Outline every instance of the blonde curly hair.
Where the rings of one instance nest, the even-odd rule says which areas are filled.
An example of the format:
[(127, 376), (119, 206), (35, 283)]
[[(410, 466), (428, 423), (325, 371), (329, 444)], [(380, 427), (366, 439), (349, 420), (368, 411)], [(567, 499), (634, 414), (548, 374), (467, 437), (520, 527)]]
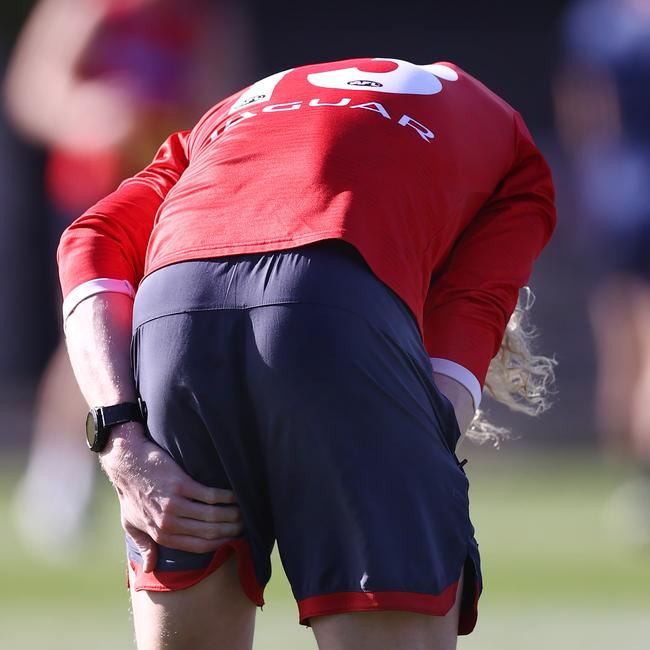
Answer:
[[(557, 364), (556, 359), (532, 353), (531, 344), (536, 335), (536, 330), (527, 321), (528, 314), (534, 302), (534, 296), (530, 288), (525, 287), (522, 291), (516, 307), (508, 323), (499, 351), (490, 363), (485, 383), (485, 390), (490, 397), (514, 411), (536, 416), (551, 407), (550, 398), (555, 378), (554, 368)], [(508, 429), (494, 425), (487, 420), (483, 411), (478, 409), (467, 432), (467, 438), (479, 443), (490, 442), (498, 447), (501, 441), (511, 435)]]

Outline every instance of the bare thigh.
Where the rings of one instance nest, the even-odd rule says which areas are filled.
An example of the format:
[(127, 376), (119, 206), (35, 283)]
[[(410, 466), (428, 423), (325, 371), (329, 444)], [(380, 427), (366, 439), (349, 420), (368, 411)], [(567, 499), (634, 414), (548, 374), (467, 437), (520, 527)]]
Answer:
[(457, 643), (457, 637), (462, 591), (462, 578), (459, 583), (454, 606), (444, 617), (440, 617), (404, 612), (359, 612), (318, 617), (312, 619), (311, 624), (320, 650), (455, 650)]
[(130, 591), (138, 650), (252, 650), (256, 607), (245, 595), (239, 582), (236, 559), (234, 555), (216, 571), (197, 584), (187, 589), (169, 592)]

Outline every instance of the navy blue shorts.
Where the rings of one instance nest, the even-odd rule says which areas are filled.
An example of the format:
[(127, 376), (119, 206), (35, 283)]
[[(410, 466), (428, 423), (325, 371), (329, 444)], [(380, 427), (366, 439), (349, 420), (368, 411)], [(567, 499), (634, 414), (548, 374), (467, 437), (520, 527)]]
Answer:
[(249, 598), (259, 605), (271, 572), (270, 556), (275, 540), (304, 624), (316, 616), (350, 611), (399, 610), (443, 616), (454, 604), (460, 572), (465, 568), (460, 634), (469, 633), (474, 628), (481, 583), (478, 551), (469, 517), (468, 480), (454, 452), (459, 433), (451, 404), (438, 392), (416, 322), (405, 304), (372, 274), (355, 249), (341, 242), (329, 241), (293, 250), (180, 263), (156, 271), (144, 280), (135, 299), (132, 357), (138, 390), (148, 406), (149, 435), (195, 479), (210, 486), (233, 489), (245, 520), (245, 535), (210, 554), (193, 554), (160, 547), (156, 571), (144, 575), (136, 547), (126, 540), (136, 589), (171, 590), (191, 586), (219, 567), (232, 552), (238, 553), (240, 582)]

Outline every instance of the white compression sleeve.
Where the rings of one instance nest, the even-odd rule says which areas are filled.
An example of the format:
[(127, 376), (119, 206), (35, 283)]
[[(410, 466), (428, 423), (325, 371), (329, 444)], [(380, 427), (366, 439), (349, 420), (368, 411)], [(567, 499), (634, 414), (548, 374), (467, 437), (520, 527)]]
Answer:
[(474, 404), (474, 408), (478, 409), (482, 396), (482, 391), (480, 383), (474, 374), (462, 365), (447, 359), (439, 358), (430, 358), (433, 371), (440, 374), (445, 375), (455, 380), (461, 384), (469, 391), (472, 396)]
[(135, 290), (129, 281), (107, 278), (98, 278), (83, 283), (74, 288), (67, 296), (63, 302), (62, 310), (63, 314), (64, 330), (65, 328), (65, 323), (68, 317), (82, 301), (96, 294), (106, 292), (122, 293), (133, 298), (135, 295)]

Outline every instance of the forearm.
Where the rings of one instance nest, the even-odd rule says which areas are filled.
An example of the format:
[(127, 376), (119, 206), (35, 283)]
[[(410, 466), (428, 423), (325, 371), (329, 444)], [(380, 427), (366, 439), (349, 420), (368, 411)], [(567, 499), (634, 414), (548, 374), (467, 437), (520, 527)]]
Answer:
[(470, 425), (475, 414), (475, 410), (472, 396), (469, 390), (459, 382), (446, 375), (434, 373), (434, 381), (439, 391), (450, 401), (454, 408), (460, 431), (462, 436), (466, 432)]
[(68, 317), (65, 324), (67, 346), (72, 365), (81, 390), (89, 405), (94, 406), (106, 406), (123, 402), (131, 402), (136, 400), (136, 392), (130, 360), (130, 349), (133, 299), (121, 293), (104, 292), (83, 300)]
[[(234, 504), (234, 495), (230, 491), (207, 487), (196, 482), (181, 469), (167, 453), (146, 437), (141, 423), (129, 422), (112, 428), (108, 445), (100, 454), (101, 464), (115, 487), (119, 497), (123, 527), (139, 547), (145, 571), (153, 571), (156, 565), (157, 552), (154, 543), (194, 553), (210, 552), (219, 547), (223, 539), (239, 535), (243, 528), (238, 508), (224, 507), (215, 504)], [(81, 301), (65, 321), (66, 339), (73, 368), (83, 394), (90, 405), (102, 406), (135, 401), (136, 391), (130, 359), (132, 298), (122, 293), (104, 292)]]

